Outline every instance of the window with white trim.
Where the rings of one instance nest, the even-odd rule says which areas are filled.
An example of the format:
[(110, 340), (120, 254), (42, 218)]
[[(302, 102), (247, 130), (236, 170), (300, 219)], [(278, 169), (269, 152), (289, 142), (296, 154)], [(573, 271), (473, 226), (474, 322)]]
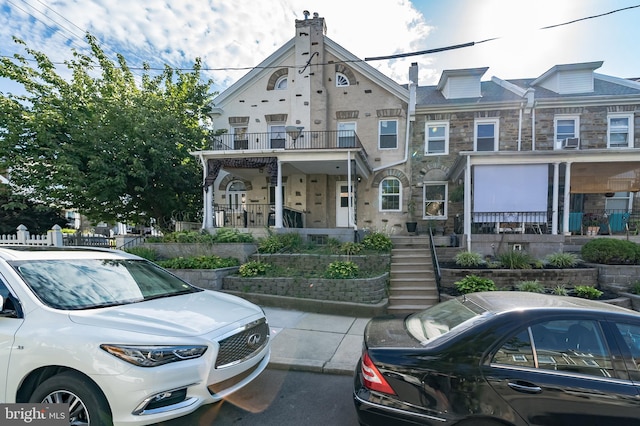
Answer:
[(474, 151), (498, 151), (499, 119), (493, 119), (491, 120), (475, 120), (474, 145)]
[(402, 189), (402, 185), (399, 179), (392, 177), (387, 177), (380, 182), (379, 189), (379, 211), (401, 211)]
[(616, 192), (611, 196), (605, 198), (605, 212), (608, 214), (626, 212), (631, 208), (632, 202), (632, 193), (628, 192)]
[(232, 126), (233, 139), (234, 143), (233, 149), (239, 150), (240, 149), (248, 149), (248, 137), (247, 133), (248, 129), (246, 126)]
[(398, 120), (379, 120), (379, 149), (394, 149), (398, 147)]
[(423, 219), (446, 219), (447, 215), (447, 207), (448, 187), (446, 182), (425, 182), (423, 185)]
[(562, 148), (562, 144), (565, 139), (572, 138), (579, 138), (579, 129), (580, 127), (579, 116), (554, 116), (554, 132), (555, 148), (558, 149)]
[(335, 77), (336, 87), (345, 87), (350, 86), (350, 82), (348, 78), (345, 74), (338, 72), (336, 72)]
[(274, 86), (274, 89), (277, 90), (283, 90), (287, 88), (288, 84), (288, 76), (286, 75), (279, 77)]
[(607, 148), (626, 147), (633, 147), (634, 134), (633, 133), (633, 126), (634, 114), (610, 114), (608, 117)]
[(351, 147), (356, 147), (356, 122), (339, 122), (337, 127), (338, 131), (338, 148)]
[(285, 126), (280, 124), (276, 125), (269, 125), (270, 144), (270, 148), (285, 148), (286, 137)]
[(448, 154), (449, 136), (449, 122), (427, 122), (425, 126), (425, 155), (435, 155)]

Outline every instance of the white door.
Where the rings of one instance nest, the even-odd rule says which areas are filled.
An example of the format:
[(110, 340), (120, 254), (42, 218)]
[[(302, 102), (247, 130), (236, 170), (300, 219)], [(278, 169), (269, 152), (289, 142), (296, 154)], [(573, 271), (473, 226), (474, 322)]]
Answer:
[[(349, 227), (349, 189), (348, 182), (341, 181), (343, 182), (337, 182), (336, 191), (336, 227)], [(352, 208), (353, 206), (353, 193), (352, 195)]]
[(356, 145), (355, 141), (356, 127), (356, 122), (338, 122), (338, 148), (349, 147), (355, 147)]

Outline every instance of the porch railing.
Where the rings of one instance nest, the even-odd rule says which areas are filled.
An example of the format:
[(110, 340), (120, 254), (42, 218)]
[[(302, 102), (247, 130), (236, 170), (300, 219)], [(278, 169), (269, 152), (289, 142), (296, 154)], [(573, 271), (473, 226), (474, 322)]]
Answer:
[[(270, 204), (248, 204), (240, 207), (234, 208), (227, 205), (215, 204), (214, 211), (215, 227), (247, 228), (275, 226), (275, 206)], [(286, 207), (283, 208), (283, 226), (290, 228), (304, 228), (304, 212)]]
[(358, 135), (353, 131), (302, 131), (298, 137), (294, 138), (289, 135), (285, 132), (251, 133), (247, 133), (239, 135), (229, 134), (223, 134), (213, 137), (211, 142), (210, 149), (215, 151), (234, 150), (268, 150), (279, 149), (288, 150), (321, 149), (358, 148), (363, 148)]

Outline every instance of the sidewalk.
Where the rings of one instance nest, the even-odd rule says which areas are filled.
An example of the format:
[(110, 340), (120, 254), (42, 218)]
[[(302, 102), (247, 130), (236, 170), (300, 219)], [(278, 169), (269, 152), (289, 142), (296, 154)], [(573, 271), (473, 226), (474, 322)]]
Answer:
[(312, 313), (269, 307), (263, 307), (270, 325), (271, 337), (271, 357), (270, 368), (300, 370), (336, 374), (352, 375), (361, 355), (364, 329), (370, 318), (363, 318)]

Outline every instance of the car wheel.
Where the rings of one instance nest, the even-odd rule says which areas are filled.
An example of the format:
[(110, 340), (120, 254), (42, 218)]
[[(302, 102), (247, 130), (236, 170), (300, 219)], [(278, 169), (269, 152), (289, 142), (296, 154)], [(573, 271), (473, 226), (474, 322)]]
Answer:
[(38, 386), (31, 396), (30, 403), (68, 403), (70, 408), (69, 417), (69, 424), (75, 426), (88, 426), (92, 424), (96, 426), (113, 426), (110, 408), (101, 390), (92, 382), (73, 372), (65, 372), (47, 379)]

